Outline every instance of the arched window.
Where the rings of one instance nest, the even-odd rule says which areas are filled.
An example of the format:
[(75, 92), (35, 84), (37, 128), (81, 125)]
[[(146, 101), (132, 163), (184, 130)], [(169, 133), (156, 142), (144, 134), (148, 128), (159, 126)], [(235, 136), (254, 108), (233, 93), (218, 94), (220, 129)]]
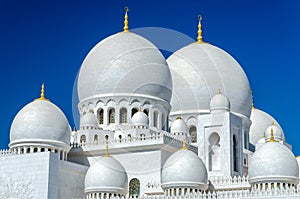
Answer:
[(162, 114), (161, 119), (162, 129), (165, 130), (167, 129), (165, 129), (166, 123), (164, 114)]
[(85, 143), (86, 141), (86, 136), (85, 135), (81, 135), (80, 139), (80, 143)]
[(102, 123), (103, 125), (104, 112), (105, 111), (101, 108), (99, 109), (98, 110), (98, 118), (100, 126)]
[(197, 143), (197, 130), (195, 126), (191, 126), (189, 129), (189, 133), (191, 138), (191, 142), (193, 143)]
[(134, 178), (130, 180), (129, 185), (129, 197), (133, 198), (134, 197), (138, 197), (140, 193), (140, 181), (136, 178)]
[(158, 112), (156, 111), (154, 111), (153, 120), (153, 125), (154, 127), (158, 127)]
[(126, 108), (122, 108), (120, 111), (120, 123), (127, 123), (127, 109)]
[(209, 138), (209, 171), (221, 170), (221, 156), (220, 141), (220, 137), (218, 133), (212, 133)]
[(96, 133), (94, 136), (94, 142), (98, 142), (98, 135)]
[(238, 159), (238, 153), (237, 155), (238, 151), (238, 148), (236, 135), (233, 135), (233, 167), (234, 171), (238, 172), (238, 162), (237, 157)]
[(109, 123), (115, 123), (115, 109), (113, 108), (112, 107), (109, 111)]
[(144, 109), (143, 111), (148, 117), (149, 112), (148, 109)]
[(133, 108), (131, 111), (131, 118), (137, 111), (138, 113), (138, 108)]

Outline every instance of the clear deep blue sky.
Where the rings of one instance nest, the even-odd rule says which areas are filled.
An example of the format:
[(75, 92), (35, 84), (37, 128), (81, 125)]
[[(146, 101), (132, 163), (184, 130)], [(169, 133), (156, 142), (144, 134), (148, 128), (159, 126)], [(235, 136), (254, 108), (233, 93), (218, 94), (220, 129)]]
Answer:
[(6, 148), (9, 142), (9, 132), (11, 123), (16, 113), (25, 105), (39, 96), (41, 83), (46, 83), (46, 96), (63, 110), (68, 118), (72, 127), (74, 125), (72, 113), (72, 91), (75, 78), (83, 60), (89, 51), (97, 42), (110, 35), (122, 30), (123, 24), (124, 6), (129, 6), (130, 28), (151, 27), (162, 27), (172, 29), (183, 33), (196, 39), (197, 17), (201, 13), (203, 17), (203, 32), (204, 40), (223, 49), (231, 54), (241, 65), (248, 76), (254, 95), (255, 106), (271, 114), (281, 125), (285, 132), (288, 143), (292, 144), (295, 155), (300, 155), (300, 147), (298, 143), (300, 132), (298, 128), (300, 111), (300, 86), (299, 82), (300, 52), (300, 1), (294, 0), (285, 1), (273, 0), (227, 0), (208, 0), (165, 1), (159, 0), (112, 0), (98, 1), (90, 0), (86, 1), (34, 0), (21, 1), (11, 0), (0, 0), (0, 87), (1, 93), (0, 102), (1, 106), (0, 117), (0, 148)]

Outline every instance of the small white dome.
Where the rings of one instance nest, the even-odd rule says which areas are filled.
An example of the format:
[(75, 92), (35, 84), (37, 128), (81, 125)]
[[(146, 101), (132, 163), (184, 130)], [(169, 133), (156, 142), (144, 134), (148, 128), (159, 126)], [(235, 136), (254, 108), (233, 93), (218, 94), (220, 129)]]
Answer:
[(249, 136), (249, 140), (252, 145), (255, 146), (258, 141), (262, 138), (264, 137), (264, 133), (267, 128), (274, 122), (275, 125), (281, 129), (283, 137), (283, 141), (285, 141), (285, 137), (283, 132), (282, 129), (277, 121), (271, 116), (267, 113), (263, 111), (256, 108), (253, 108), (252, 110), (250, 119), (252, 123), (250, 127)]
[(171, 128), (171, 133), (183, 133), (187, 134), (188, 128), (186, 124), (181, 117), (179, 117), (172, 123)]
[(67, 119), (63, 112), (54, 104), (49, 101), (43, 100), (35, 100), (24, 107), (19, 111), (15, 117), (11, 126), (10, 133), (10, 147), (18, 144), (27, 143), (40, 143), (53, 145), (59, 147), (68, 148), (70, 142), (71, 130)]
[(291, 151), (284, 145), (278, 142), (268, 142), (259, 147), (258, 149), (252, 156), (250, 159), (248, 172), (249, 178), (249, 183), (252, 184), (271, 182), (287, 183), (297, 185), (299, 180), (299, 169), (298, 164), (295, 157)]
[(135, 113), (131, 119), (133, 125), (136, 126), (144, 126), (148, 127), (149, 125), (149, 119), (147, 115), (143, 112), (141, 111), (139, 111)]
[(102, 157), (94, 163), (88, 170), (85, 177), (85, 193), (98, 193), (96, 192), (104, 193), (108, 193), (126, 195), (127, 192), (128, 180), (127, 174), (124, 168), (121, 164), (121, 163), (111, 157)]
[(228, 99), (222, 94), (220, 93), (216, 95), (211, 99), (210, 104), (210, 110), (213, 111), (230, 111), (230, 103)]
[(274, 124), (273, 124), (267, 128), (265, 132), (265, 139), (266, 141), (270, 141), (270, 140), (273, 135), (274, 139), (274, 140), (278, 141), (282, 141), (283, 139), (283, 133), (281, 129), (282, 128), (280, 128)]
[(93, 112), (91, 112), (89, 111), (80, 118), (80, 127), (92, 127), (97, 128), (99, 127), (97, 119)]
[(172, 81), (170, 71), (165, 59), (159, 50), (149, 41), (143, 37), (131, 32), (120, 32), (104, 39), (93, 48), (86, 57), (81, 66), (78, 78), (78, 92), (79, 100), (81, 101), (87, 98), (91, 98), (98, 95), (127, 95), (131, 96), (134, 94), (138, 95), (155, 97), (170, 102), (172, 94)]
[(161, 180), (161, 185), (163, 189), (174, 188), (178, 187), (179, 188), (193, 188), (202, 190), (206, 190), (208, 185), (207, 184), (208, 174), (205, 166), (201, 159), (193, 152), (189, 150), (179, 150), (170, 156), (166, 161), (162, 169)]
[(252, 99), (252, 94), (247, 76), (237, 61), (222, 49), (206, 43), (202, 44), (197, 43), (193, 43), (180, 49), (171, 55), (167, 60), (169, 66), (171, 71), (173, 83), (173, 96), (171, 100), (172, 109), (170, 114), (191, 113), (199, 113), (199, 111), (206, 112), (210, 110), (210, 101), (215, 92), (220, 89), (229, 100), (231, 105), (231, 111), (245, 116), (250, 118)]

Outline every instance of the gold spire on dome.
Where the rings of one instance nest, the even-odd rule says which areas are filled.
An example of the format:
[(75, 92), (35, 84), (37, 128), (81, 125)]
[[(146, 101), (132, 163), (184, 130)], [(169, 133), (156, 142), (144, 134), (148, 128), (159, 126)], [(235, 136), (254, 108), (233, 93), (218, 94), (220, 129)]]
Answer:
[(198, 22), (198, 33), (197, 42), (200, 43), (205, 43), (203, 42), (202, 31), (202, 24), (201, 26), (202, 17), (203, 16), (199, 15)]
[(45, 98), (44, 90), (45, 92), (44, 86), (44, 82), (41, 87), (41, 91), (40, 98), (35, 99), (38, 100), (42, 100), (51, 101), (49, 99)]
[(218, 89), (218, 94), (222, 94), (220, 89)]
[(188, 150), (186, 139), (184, 139), (182, 143), (182, 150)]
[(274, 131), (272, 127), (271, 128), (271, 137), (269, 141), (270, 142), (277, 142), (279, 141), (275, 140), (274, 135)]
[(128, 32), (129, 29), (128, 24), (128, 12), (129, 10), (127, 6), (123, 9), (125, 10), (124, 22), (124, 26), (123, 30), (124, 32)]
[(274, 127), (275, 123), (274, 120), (272, 120), (272, 124)]
[(143, 112), (141, 107), (139, 107), (138, 112)]
[(179, 119), (181, 120), (182, 119), (181, 115), (178, 115), (176, 119), (176, 120)]

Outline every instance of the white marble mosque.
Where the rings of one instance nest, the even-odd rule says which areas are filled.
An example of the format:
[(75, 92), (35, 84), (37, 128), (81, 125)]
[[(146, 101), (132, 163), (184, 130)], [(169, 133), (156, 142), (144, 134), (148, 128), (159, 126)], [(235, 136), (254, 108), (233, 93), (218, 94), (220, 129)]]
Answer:
[(78, 110), (80, 114), (80, 129), (72, 131), (67, 118), (58, 106), (46, 98), (44, 84), (40, 96), (25, 106), (17, 113), (11, 125), (9, 149), (0, 150), (0, 199), (120, 199), (127, 198), (164, 199), (179, 198), (183, 199), (276, 198), (300, 198), (299, 169), (300, 158), (296, 159), (284, 137), (288, 135), (271, 115), (253, 106), (251, 89), (247, 76), (237, 61), (225, 51), (202, 40), (201, 20), (199, 20), (197, 41), (178, 50), (166, 60), (158, 48), (145, 38), (128, 30), (128, 14), (126, 10), (124, 25), (124, 31), (114, 34), (102, 40), (88, 53), (81, 66), (78, 78)]

